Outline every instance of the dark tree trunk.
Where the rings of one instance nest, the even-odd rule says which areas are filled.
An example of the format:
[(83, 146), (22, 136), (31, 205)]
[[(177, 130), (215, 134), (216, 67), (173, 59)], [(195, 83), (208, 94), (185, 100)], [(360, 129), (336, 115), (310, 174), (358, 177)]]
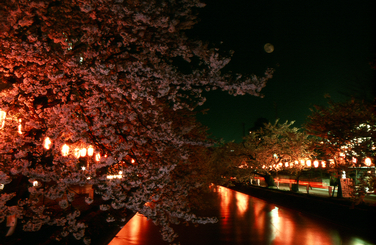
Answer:
[(342, 194), (341, 177), (339, 177), (338, 180), (338, 187), (337, 196), (338, 198), (342, 198), (343, 197)]
[(276, 186), (273, 176), (269, 175), (266, 175), (264, 176), (265, 182), (267, 184), (267, 188), (268, 187)]
[(299, 187), (300, 175), (301, 177), (301, 173), (300, 170), (296, 177), (296, 183)]
[(275, 181), (274, 183), (274, 179), (272, 175), (265, 173), (267, 174), (261, 174), (256, 172), (255, 174), (260, 176), (263, 177), (268, 188), (269, 187), (276, 186)]

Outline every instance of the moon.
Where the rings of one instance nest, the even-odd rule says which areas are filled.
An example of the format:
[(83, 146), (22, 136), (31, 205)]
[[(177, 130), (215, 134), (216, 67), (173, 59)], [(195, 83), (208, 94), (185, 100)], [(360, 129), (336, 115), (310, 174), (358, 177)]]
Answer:
[(264, 49), (266, 53), (272, 53), (274, 50), (274, 46), (272, 45), (273, 44), (267, 43), (264, 45)]

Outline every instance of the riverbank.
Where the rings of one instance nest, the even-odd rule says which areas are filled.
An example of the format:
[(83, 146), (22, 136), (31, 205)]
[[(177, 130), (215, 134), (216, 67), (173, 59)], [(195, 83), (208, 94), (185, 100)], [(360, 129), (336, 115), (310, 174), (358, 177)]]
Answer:
[(376, 221), (376, 206), (370, 203), (366, 204), (354, 205), (353, 201), (345, 198), (329, 197), (311, 195), (304, 193), (295, 193), (287, 190), (271, 189), (265, 187), (236, 185), (229, 188), (282, 206), (287, 208), (306, 213), (336, 224), (350, 228), (367, 237), (376, 244), (375, 230), (374, 225)]

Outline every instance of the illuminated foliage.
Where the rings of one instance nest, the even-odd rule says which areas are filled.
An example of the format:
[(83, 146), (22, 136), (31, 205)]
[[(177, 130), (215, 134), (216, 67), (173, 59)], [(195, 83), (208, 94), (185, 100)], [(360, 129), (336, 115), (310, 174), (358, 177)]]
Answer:
[(1, 83), (0, 108), (4, 113), (0, 114), (1, 125), (0, 138), (0, 182), (4, 187), (0, 194), (0, 223), (13, 215), (22, 221), (21, 225), (25, 231), (35, 231), (46, 225), (62, 227), (60, 238), (72, 233), (76, 239), (84, 238), (86, 225), (80, 221), (81, 202), (77, 202), (79, 195), (74, 195), (81, 186), (95, 191), (85, 198), (87, 205), (95, 203), (100, 198), (100, 210), (109, 214), (107, 221), (112, 222), (118, 217), (112, 213), (118, 210), (129, 209), (141, 213), (161, 226), (163, 239), (171, 241), (175, 236), (169, 224), (181, 219), (195, 223), (207, 223), (215, 220), (198, 218), (190, 212), (189, 193), (204, 183), (197, 171), (185, 171), (185, 175), (179, 175), (177, 171), (200, 169), (201, 161), (199, 156), (208, 144), (202, 129), (189, 112), (206, 100), (201, 94), (204, 90), (221, 89), (235, 95), (249, 94), (258, 95), (272, 73), (268, 70), (264, 78), (232, 76), (219, 72), (231, 59), (222, 56), (199, 41), (188, 39), (183, 32), (197, 23), (195, 11), (205, 5), (196, 0), (170, 1), (97, 0), (4, 0), (0, 6), (0, 67)]
[[(376, 150), (375, 139), (376, 141), (376, 115), (374, 110), (374, 106), (365, 102), (352, 99), (344, 102), (336, 103), (330, 100), (327, 107), (315, 106), (305, 126), (308, 133), (319, 138), (318, 144), (316, 144), (316, 148), (319, 152), (321, 158), (330, 159), (333, 163), (333, 171), (337, 172), (336, 176), (340, 177), (342, 171), (348, 171), (350, 167), (355, 174), (354, 180), (360, 188), (358, 192), (354, 189), (353, 195), (359, 195), (359, 193), (365, 193), (367, 188), (370, 192), (374, 190), (374, 181), (375, 175), (374, 170), (369, 173), (365, 172), (363, 177), (359, 177), (354, 167), (366, 167), (374, 166)], [(338, 196), (342, 196), (340, 181), (338, 181), (339, 187), (339, 192)]]
[[(249, 173), (255, 173), (264, 177), (268, 185), (275, 185), (271, 177), (272, 173), (282, 170), (287, 170), (293, 173), (297, 173), (306, 167), (305, 160), (310, 159), (315, 155), (312, 146), (312, 142), (304, 132), (300, 132), (298, 128), (292, 126), (294, 122), (279, 123), (278, 120), (273, 124), (267, 123), (258, 130), (250, 132), (244, 139), (242, 143), (231, 143), (227, 145), (229, 154), (231, 154), (231, 162), (232, 166), (239, 170), (237, 178), (241, 180), (244, 176), (249, 177)], [(300, 164), (303, 159), (304, 164)]]
[(305, 125), (306, 130), (310, 134), (320, 138), (317, 148), (321, 150), (323, 158), (333, 159), (336, 165), (343, 164), (351, 166), (360, 166), (365, 164), (365, 158), (369, 157), (374, 160), (375, 155), (376, 123), (376, 117), (373, 106), (362, 101), (350, 100), (345, 102), (337, 103), (330, 101), (328, 107), (315, 106)]
[(257, 131), (253, 132), (246, 136), (243, 144), (245, 152), (247, 156), (246, 162), (258, 173), (270, 174), (271, 171), (289, 170), (294, 173), (297, 173), (307, 166), (301, 162), (312, 158), (314, 154), (312, 147), (311, 148), (312, 143), (307, 134), (300, 132), (298, 128), (292, 126), (294, 122), (279, 123), (278, 120), (273, 124), (269, 123)]

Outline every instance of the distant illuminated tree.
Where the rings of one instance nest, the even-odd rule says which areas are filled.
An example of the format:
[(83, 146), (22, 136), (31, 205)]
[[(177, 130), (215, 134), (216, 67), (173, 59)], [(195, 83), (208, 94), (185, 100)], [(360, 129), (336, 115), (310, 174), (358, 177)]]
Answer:
[[(217, 89), (221, 89), (235, 95), (249, 94), (258, 95), (272, 74), (268, 70), (264, 78), (232, 76), (221, 74), (221, 70), (231, 59), (221, 56), (213, 49), (209, 49), (201, 42), (188, 39), (183, 31), (191, 28), (197, 22), (195, 12), (204, 5), (197, 0), (177, 1), (137, 1), (109, 0), (87, 1), (65, 0), (3, 0), (0, 6), (0, 71), (2, 86), (0, 101), (1, 116), (0, 145), (0, 182), (3, 188), (0, 192), (0, 223), (8, 218), (13, 217), (20, 220), (17, 227), (27, 231), (36, 231), (47, 225), (61, 227), (60, 238), (72, 233), (75, 238), (89, 242), (80, 213), (83, 206), (75, 192), (79, 186), (88, 186), (96, 192), (84, 200), (89, 204), (98, 205), (103, 212), (108, 212), (107, 222), (111, 222), (120, 217), (113, 212), (128, 209), (141, 213), (159, 225), (164, 239), (171, 241), (175, 236), (169, 224), (182, 220), (198, 223), (214, 222), (208, 218), (199, 218), (190, 212), (190, 193), (206, 183), (198, 171), (203, 163), (198, 156), (202, 155), (208, 143), (200, 127), (189, 112), (206, 101), (201, 92)], [(94, 196), (101, 197), (101, 203), (92, 200)], [(0, 228), (2, 237), (8, 231)]]
[(300, 132), (298, 128), (292, 126), (294, 122), (286, 122), (282, 124), (277, 121), (273, 124), (269, 123), (266, 124), (258, 130), (250, 132), (244, 139), (242, 143), (240, 143), (232, 150), (234, 155), (237, 155), (233, 159), (233, 163), (236, 167), (244, 170), (243, 173), (248, 175), (251, 172), (256, 174), (265, 178), (265, 181), (268, 186), (273, 186), (275, 185), (272, 174), (281, 170), (288, 170), (292, 173), (296, 173), (298, 179), (300, 175), (300, 171), (307, 166), (301, 164), (301, 160), (311, 159), (314, 155), (312, 146), (312, 142), (304, 132)]
[[(338, 176), (341, 176), (340, 171), (346, 170), (349, 167), (354, 167), (367, 166), (366, 159), (370, 158), (370, 164), (374, 163), (376, 151), (376, 117), (373, 105), (369, 104), (365, 102), (352, 99), (348, 101), (337, 103), (330, 101), (328, 107), (316, 106), (312, 109), (312, 113), (309, 117), (305, 126), (307, 133), (319, 137), (319, 143), (316, 147), (319, 151), (322, 158), (330, 159), (333, 163)], [(339, 196), (341, 196), (341, 187), (339, 184)]]

